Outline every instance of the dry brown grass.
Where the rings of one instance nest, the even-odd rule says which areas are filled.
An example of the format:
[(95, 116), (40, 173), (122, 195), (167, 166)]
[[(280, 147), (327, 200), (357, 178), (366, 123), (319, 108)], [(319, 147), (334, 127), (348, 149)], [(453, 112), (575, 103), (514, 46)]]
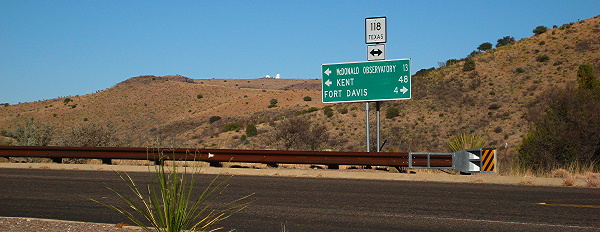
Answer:
[(600, 173), (588, 173), (586, 179), (586, 187), (593, 187), (595, 188), (600, 187)]
[(557, 169), (552, 171), (550, 176), (552, 177), (559, 178), (566, 178), (572, 176), (570, 172), (565, 169), (560, 168), (562, 169)]
[(575, 176), (567, 176), (563, 178), (563, 186), (573, 186), (575, 184), (576, 178)]

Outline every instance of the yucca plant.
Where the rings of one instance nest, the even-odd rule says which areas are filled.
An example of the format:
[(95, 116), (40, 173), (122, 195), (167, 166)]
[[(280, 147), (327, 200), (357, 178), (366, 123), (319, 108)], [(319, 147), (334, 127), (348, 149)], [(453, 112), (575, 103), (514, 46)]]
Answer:
[[(222, 193), (231, 177), (220, 178), (220, 174), (216, 176), (197, 198), (192, 198), (195, 184), (199, 177), (193, 173), (186, 175), (186, 168), (181, 174), (175, 165), (167, 169), (162, 161), (156, 167), (156, 181), (141, 189), (127, 173), (118, 173), (120, 177), (128, 186), (131, 191), (127, 194), (112, 187), (107, 187), (119, 197), (109, 199), (124, 203), (128, 206), (129, 210), (92, 199), (89, 199), (118, 212), (146, 231), (172, 232), (187, 231), (215, 231), (223, 228), (215, 228), (216, 224), (246, 207), (250, 202), (243, 201), (251, 195), (246, 196), (225, 204), (215, 204), (215, 197)], [(133, 212), (139, 213), (143, 218), (138, 218)]]
[(475, 148), (480, 148), (484, 147), (486, 143), (480, 135), (476, 134), (460, 134), (449, 139), (449, 142), (448, 142), (451, 152), (454, 152), (466, 149)]

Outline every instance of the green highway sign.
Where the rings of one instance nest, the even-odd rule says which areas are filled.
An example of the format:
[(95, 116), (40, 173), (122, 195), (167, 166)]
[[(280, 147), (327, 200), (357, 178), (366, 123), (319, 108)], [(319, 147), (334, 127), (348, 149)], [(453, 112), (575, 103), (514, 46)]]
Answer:
[(322, 64), (322, 99), (323, 103), (357, 102), (395, 100), (403, 100), (412, 99), (411, 82), (410, 59), (399, 59), (397, 60), (369, 61), (361, 62), (326, 64)]

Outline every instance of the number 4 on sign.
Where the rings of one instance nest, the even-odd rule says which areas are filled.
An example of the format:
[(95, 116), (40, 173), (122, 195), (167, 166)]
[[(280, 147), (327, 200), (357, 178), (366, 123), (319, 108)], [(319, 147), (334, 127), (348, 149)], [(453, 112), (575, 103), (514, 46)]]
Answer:
[(402, 94), (404, 94), (409, 91), (408, 90), (404, 85), (402, 88), (402, 89), (397, 88), (399, 87), (395, 87), (394, 92), (397, 93), (402, 92)]

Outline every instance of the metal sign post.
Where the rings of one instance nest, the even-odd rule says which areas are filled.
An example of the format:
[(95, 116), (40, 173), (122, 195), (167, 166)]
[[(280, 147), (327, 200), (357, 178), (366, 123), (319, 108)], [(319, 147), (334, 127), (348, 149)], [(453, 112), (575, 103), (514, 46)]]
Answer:
[[(375, 44), (373, 45), (367, 45), (367, 61), (380, 60), (385, 60), (385, 44), (387, 41), (387, 17), (373, 17), (371, 18), (365, 18), (365, 40), (366, 44)], [(376, 118), (377, 132), (376, 140), (377, 152), (380, 152), (381, 149), (380, 144), (380, 101), (376, 101)], [(370, 104), (366, 101), (367, 113), (366, 117), (367, 143), (367, 152), (370, 152), (370, 138), (369, 113), (368, 109)]]
[(396, 100), (404, 100), (411, 99), (412, 94), (411, 81), (411, 59), (386, 60), (385, 44), (387, 41), (387, 17), (372, 17), (365, 19), (365, 42), (367, 45), (367, 61), (361, 62), (336, 63), (330, 64), (322, 64), (322, 103), (365, 102), (366, 112), (366, 148), (367, 152), (371, 152), (370, 113), (369, 102), (376, 102), (377, 137), (376, 135), (377, 152), (380, 152), (382, 148), (380, 144), (380, 115), (381, 101)]

